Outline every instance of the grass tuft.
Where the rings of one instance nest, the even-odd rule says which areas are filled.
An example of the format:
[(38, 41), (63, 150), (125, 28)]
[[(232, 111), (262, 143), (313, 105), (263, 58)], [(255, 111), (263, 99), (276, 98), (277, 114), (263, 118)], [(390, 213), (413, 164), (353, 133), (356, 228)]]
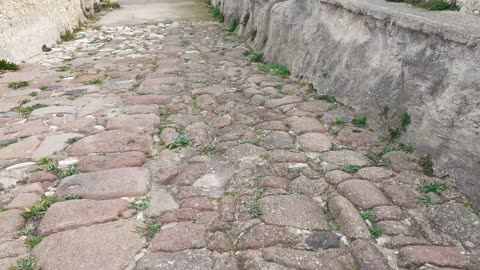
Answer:
[(430, 182), (426, 180), (425, 179), (417, 189), (419, 191), (425, 194), (431, 192), (436, 194), (440, 196), (443, 191), (447, 190), (448, 186), (444, 183), (437, 181)]
[(8, 84), (8, 87), (15, 90), (20, 88), (29, 86), (29, 82), (25, 81), (19, 81), (17, 82), (12, 82)]
[(35, 270), (37, 267), (37, 260), (36, 258), (32, 256), (28, 256), (17, 261), (15, 265), (13, 265), (8, 269), (11, 270)]
[(148, 238), (152, 238), (161, 230), (162, 226), (162, 224), (157, 222), (158, 221), (156, 221), (148, 223), (146, 227), (142, 227), (138, 226), (136, 227), (135, 232), (139, 234)]
[(6, 70), (15, 71), (19, 70), (20, 66), (16, 64), (3, 59), (1, 60), (0, 61), (0, 70)]
[(141, 199), (131, 203), (130, 206), (130, 208), (134, 210), (136, 212), (140, 212), (146, 210), (151, 204), (151, 197), (147, 196), (142, 198)]
[(429, 176), (433, 176), (433, 163), (432, 159), (430, 155), (426, 155), (420, 159), (419, 164), (422, 168), (425, 175)]
[(273, 74), (279, 76), (283, 78), (287, 78), (290, 74), (289, 70), (288, 70), (287, 66), (273, 63), (267, 63), (259, 66), (260, 70), (266, 73), (273, 71)]
[(376, 217), (374, 212), (371, 210), (365, 210), (360, 212), (360, 217), (361, 215), (362, 219), (372, 221), (376, 218), (374, 217)]
[(352, 119), (352, 123), (353, 123), (355, 127), (362, 128), (366, 127), (367, 123), (367, 116), (368, 115), (364, 114), (363, 115), (355, 117)]
[(32, 206), (33, 207), (26, 208), (22, 214), (22, 216), (26, 219), (38, 219), (44, 216), (44, 215), (48, 209), (56, 200), (56, 196), (52, 196), (50, 197), (46, 197), (40, 201), (39, 201)]
[(240, 23), (240, 19), (237, 18), (233, 20), (227, 29), (228, 32), (233, 33), (237, 28)]
[(25, 240), (25, 246), (26, 246), (31, 249), (32, 249), (37, 245), (43, 240), (43, 237), (41, 236), (28, 236)]
[(375, 226), (371, 226), (368, 228), (371, 235), (374, 239), (378, 238), (384, 234), (384, 230), (381, 228)]

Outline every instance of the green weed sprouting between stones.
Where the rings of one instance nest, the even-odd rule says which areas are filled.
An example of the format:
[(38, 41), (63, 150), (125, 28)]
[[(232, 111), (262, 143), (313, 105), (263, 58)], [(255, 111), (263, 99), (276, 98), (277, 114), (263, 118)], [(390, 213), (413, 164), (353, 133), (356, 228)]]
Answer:
[(3, 59), (1, 59), (0, 62), (0, 71), (5, 71), (7, 70), (11, 71), (15, 71), (19, 70), (20, 66), (16, 64), (5, 60)]
[(287, 78), (290, 74), (289, 70), (288, 70), (287, 66), (273, 63), (267, 63), (259, 66), (260, 70), (264, 72), (264, 73), (268, 73), (272, 71), (273, 71), (273, 74), (279, 76), (283, 78)]
[(233, 33), (237, 28), (240, 23), (240, 19), (237, 18), (233, 20), (227, 29), (228, 32)]
[(18, 112), (22, 114), (24, 117), (28, 117), (33, 111), (38, 109), (48, 107), (48, 105), (42, 104), (36, 104), (31, 106), (25, 107), (24, 107), (21, 105), (14, 108), (13, 110)]
[(242, 21), (242, 25), (245, 26), (247, 25), (250, 17), (250, 13), (248, 11), (247, 13), (244, 17)]
[(216, 150), (217, 146), (216, 144), (207, 144), (203, 146), (201, 153), (205, 155), (211, 154), (212, 153)]
[(342, 125), (346, 124), (346, 121), (341, 119), (337, 119), (331, 123), (333, 124), (331, 125)]
[(425, 194), (430, 193), (434, 193), (438, 195), (441, 195), (442, 192), (448, 189), (448, 187), (446, 184), (435, 180), (435, 181), (430, 182), (426, 180), (425, 179), (417, 189), (419, 191)]
[(11, 270), (35, 270), (37, 267), (37, 260), (36, 258), (32, 256), (29, 256), (18, 260), (15, 265), (13, 265), (8, 269)]
[(137, 233), (148, 238), (152, 238), (161, 230), (162, 226), (162, 224), (157, 222), (158, 221), (154, 221), (146, 224), (148, 225), (145, 227), (136, 226), (135, 231)]
[(26, 219), (30, 219), (32, 218), (37, 219), (41, 218), (45, 214), (48, 209), (56, 200), (56, 196), (52, 196), (50, 197), (46, 197), (40, 201), (39, 201), (32, 206), (28, 208), (25, 208), (22, 214), (22, 216)]
[(43, 237), (41, 236), (28, 236), (25, 240), (25, 246), (26, 246), (31, 249), (32, 249), (37, 245), (43, 240)]
[(425, 175), (429, 176), (433, 176), (434, 171), (433, 170), (433, 163), (432, 159), (430, 155), (426, 155), (420, 159), (419, 164), (422, 168)]
[(39, 159), (36, 162), (37, 165), (45, 165), (50, 163), (53, 162), (53, 159), (49, 157), (43, 157)]
[(130, 208), (134, 210), (136, 212), (140, 212), (145, 210), (150, 207), (151, 203), (151, 197), (147, 196), (142, 198), (141, 199), (131, 203), (130, 206)]
[(368, 228), (370, 233), (372, 237), (376, 239), (377, 238), (378, 238), (384, 234), (384, 230), (381, 228), (375, 226), (371, 226)]
[(69, 144), (73, 144), (75, 143), (81, 139), (83, 138), (81, 137), (75, 137), (67, 139), (66, 143)]
[(167, 145), (167, 148), (170, 149), (174, 149), (184, 147), (190, 144), (191, 140), (191, 139), (183, 135), (180, 135), (171, 143)]
[(255, 193), (253, 201), (250, 203), (249, 208), (249, 212), (253, 219), (254, 218), (258, 218), (263, 215), (263, 214), (258, 204), (258, 200), (262, 198), (264, 193), (264, 189), (260, 188), (256, 188), (255, 187), (254, 192)]
[(20, 88), (29, 86), (29, 82), (25, 81), (19, 81), (17, 82), (12, 82), (8, 84), (8, 87), (15, 90)]
[(424, 204), (427, 208), (431, 208), (435, 203), (435, 200), (427, 195), (425, 194), (418, 197), (418, 202)]
[(362, 219), (372, 221), (376, 218), (374, 217), (376, 217), (374, 212), (371, 210), (365, 210), (360, 212), (360, 217), (361, 215)]
[(355, 127), (362, 128), (366, 127), (367, 123), (367, 116), (368, 115), (364, 114), (363, 115), (355, 117), (352, 119), (352, 123), (353, 123)]
[(411, 123), (411, 116), (407, 113), (406, 112), (401, 115), (401, 126), (403, 130), (407, 130), (406, 129)]
[(313, 99), (318, 100), (324, 100), (331, 103), (335, 103), (337, 101), (335, 97), (325, 94), (314, 94), (313, 97)]
[(351, 165), (343, 167), (342, 166), (341, 170), (348, 173), (354, 173), (361, 169), (363, 167), (356, 165)]

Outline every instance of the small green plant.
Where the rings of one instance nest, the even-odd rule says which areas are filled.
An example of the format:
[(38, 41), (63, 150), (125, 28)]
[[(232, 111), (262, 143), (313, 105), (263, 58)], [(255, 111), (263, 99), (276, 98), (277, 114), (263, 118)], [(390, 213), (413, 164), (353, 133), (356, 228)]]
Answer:
[(368, 115), (364, 114), (363, 115), (355, 117), (352, 120), (353, 125), (359, 128), (363, 128), (366, 127), (367, 123), (367, 116)]
[(142, 236), (144, 236), (148, 238), (152, 238), (161, 230), (162, 226), (162, 224), (157, 222), (158, 221), (155, 221), (147, 223), (147, 226), (145, 227), (136, 226), (135, 232)]
[(240, 19), (237, 18), (233, 20), (232, 21), (228, 28), (227, 29), (228, 32), (233, 33), (237, 28), (240, 23)]
[(376, 218), (374, 217), (376, 217), (374, 212), (371, 210), (365, 210), (360, 212), (360, 217), (361, 215), (362, 219), (372, 221)]
[(419, 164), (422, 168), (425, 175), (429, 176), (433, 176), (433, 163), (432, 159), (430, 155), (426, 155), (420, 159)]
[(279, 90), (283, 89), (284, 85), (282, 84), (276, 84), (273, 86), (275, 89), (279, 89)]
[(68, 167), (68, 169), (64, 170), (63, 173), (63, 177), (66, 177), (74, 175), (79, 173), (78, 170), (78, 166), (77, 164), (73, 164)]
[(342, 145), (338, 145), (334, 143), (333, 142), (330, 148), (331, 151), (337, 151), (348, 150), (351, 149), (347, 146)]
[(254, 51), (250, 49), (249, 50), (245, 50), (242, 54), (242, 55), (247, 57), (254, 54)]
[(213, 7), (212, 5), (209, 10), (214, 20), (223, 23), (224, 21), (224, 17), (220, 9), (221, 8), (217, 6)]
[(50, 197), (46, 197), (40, 201), (39, 201), (29, 208), (25, 208), (24, 213), (23, 211), (22, 216), (26, 219), (32, 219), (30, 218), (37, 219), (43, 217), (43, 216), (51, 205), (56, 201), (56, 196), (52, 196)]
[(26, 226), (24, 229), (20, 230), (18, 234), (21, 236), (28, 236), (32, 235), (35, 231), (35, 228), (32, 226)]
[(30, 93), (29, 92), (29, 96), (34, 97), (36, 97), (38, 94), (39, 93), (34, 91)]
[(67, 139), (66, 143), (69, 144), (73, 144), (80, 140), (82, 137), (75, 137)]
[(134, 210), (136, 212), (140, 212), (146, 210), (151, 204), (151, 197), (147, 196), (142, 198), (141, 199), (131, 203), (130, 206), (130, 208)]
[(325, 94), (314, 94), (313, 97), (315, 100), (324, 100), (331, 103), (335, 103), (337, 101), (335, 97)]
[(12, 82), (8, 84), (8, 87), (15, 90), (23, 87), (29, 86), (29, 82), (25, 81), (19, 81), (17, 82)]
[(446, 184), (435, 180), (435, 181), (430, 182), (426, 180), (425, 179), (417, 189), (419, 191), (425, 194), (431, 192), (436, 194), (439, 195), (449, 187)]
[(14, 108), (14, 110), (20, 113), (25, 117), (31, 116), (29, 115), (35, 110), (42, 108), (48, 107), (48, 105), (42, 104), (36, 104), (31, 106), (25, 107), (21, 106), (21, 105)]
[(4, 183), (0, 183), (0, 192), (4, 191), (5, 189), (4, 185), (2, 184)]
[(410, 145), (405, 145), (407, 144), (400, 143), (399, 146), (398, 146), (401, 151), (408, 153), (412, 153), (414, 151), (414, 147)]
[(444, 0), (433, 0), (435, 1), (428, 2), (424, 5), (424, 9), (425, 8), (432, 11), (437, 11), (450, 10), (452, 11), (459, 10), (459, 8), (456, 3), (457, 2), (451, 2)]
[(43, 237), (41, 236), (28, 236), (25, 240), (25, 246), (26, 246), (31, 249), (32, 249), (42, 241)]
[(265, 106), (267, 101), (265, 100), (261, 100), (259, 103), (260, 106)]
[(406, 129), (411, 123), (411, 116), (406, 112), (404, 112), (401, 116), (401, 126), (403, 130), (407, 130)]
[(44, 85), (42, 86), (41, 86), (38, 88), (42, 91), (45, 91), (49, 89), (49, 87)]
[(4, 206), (0, 206), (0, 213), (6, 211), (7, 210)]
[(68, 66), (62, 66), (58, 68), (55, 70), (58, 72), (66, 72), (70, 70), (70, 67)]
[(3, 59), (1, 60), (0, 61), (0, 70), (6, 70), (15, 71), (19, 70), (20, 66), (16, 64)]
[(68, 194), (63, 197), (63, 198), (65, 201), (72, 200), (82, 199), (82, 196), (73, 194)]
[(398, 148), (393, 144), (391, 144), (383, 148), (382, 154), (385, 154), (391, 152), (398, 151)]
[(384, 234), (384, 230), (381, 228), (375, 226), (371, 226), (368, 228), (371, 235), (374, 239), (378, 238)]
[(253, 54), (250, 59), (251, 62), (262, 62), (263, 60), (263, 56), (265, 55), (261, 54), (253, 53)]
[(331, 212), (327, 212), (326, 215), (326, 220), (329, 227), (332, 231), (338, 231), (340, 230), (340, 226), (335, 217)]
[(289, 70), (288, 70), (287, 66), (273, 63), (268, 63), (266, 64), (260, 65), (260, 70), (266, 73), (268, 73), (273, 70), (273, 74), (279, 76), (283, 78), (287, 78), (290, 74)]
[(61, 169), (55, 166), (56, 165), (48, 164), (50, 165), (46, 166), (45, 170), (55, 175), (59, 178), (62, 178), (74, 175), (79, 173), (78, 170), (78, 166), (77, 164), (73, 164), (68, 167), (68, 169), (64, 170)]
[(263, 214), (257, 202), (255, 201), (256, 202), (252, 202), (249, 206), (249, 212), (253, 219), (254, 218), (258, 218), (263, 215)]
[(18, 260), (15, 265), (13, 265), (8, 269), (11, 270), (35, 270), (37, 267), (37, 260), (36, 258), (32, 256), (29, 256)]
[(109, 0), (102, 0), (101, 2), (100, 0), (101, 6), (101, 8), (104, 9), (119, 9), (121, 7), (119, 3), (117, 2), (112, 2)]
[(247, 13), (244, 17), (242, 21), (242, 25), (245, 26), (247, 25), (250, 17), (250, 13), (248, 11)]
[(183, 135), (180, 135), (171, 143), (167, 145), (167, 148), (170, 149), (174, 149), (184, 147), (190, 144), (191, 141), (192, 140), (187, 137)]
[(342, 125), (346, 124), (346, 121), (341, 119), (337, 119), (331, 123), (333, 124), (331, 125)]
[(348, 173), (354, 173), (361, 169), (363, 167), (356, 165), (351, 165), (343, 167), (342, 166), (341, 170)]
[(102, 80), (98, 79), (92, 79), (94, 80), (89, 80), (91, 81), (87, 82), (87, 84), (92, 85), (97, 85), (102, 84)]
[(65, 31), (64, 33), (60, 35), (60, 39), (64, 42), (66, 42), (71, 41), (76, 39), (74, 31), (68, 30), (69, 31)]
[(383, 154), (372, 150), (367, 153), (367, 157), (374, 162), (377, 163), (381, 160), (382, 155)]
[(216, 144), (207, 144), (203, 146), (202, 150), (202, 154), (210, 154), (214, 152), (216, 150), (217, 146)]
[(251, 40), (253, 41), (256, 37), (257, 33), (257, 29), (255, 28), (254, 28), (250, 31), (249, 35)]
[(421, 203), (427, 207), (430, 208), (435, 204), (435, 200), (427, 195), (425, 194), (418, 197), (419, 204), (420, 203)]
[(38, 159), (36, 163), (38, 165), (44, 165), (49, 164), (54, 161), (53, 160), (53, 159), (49, 157), (43, 157), (39, 159)]

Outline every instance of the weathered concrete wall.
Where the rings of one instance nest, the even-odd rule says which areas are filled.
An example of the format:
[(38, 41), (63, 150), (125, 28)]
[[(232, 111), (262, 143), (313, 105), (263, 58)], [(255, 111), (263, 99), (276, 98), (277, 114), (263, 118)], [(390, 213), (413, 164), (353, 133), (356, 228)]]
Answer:
[(73, 29), (86, 19), (84, 15), (93, 11), (94, 3), (99, 0), (0, 0), (0, 59), (7, 59), (11, 61), (18, 62), (41, 52), (42, 45), (50, 46), (58, 41), (60, 34)]
[[(294, 75), (307, 77), (319, 91), (333, 95), (343, 103), (354, 108), (358, 113), (367, 113), (371, 123), (385, 130), (389, 127), (399, 127), (401, 113), (407, 112), (412, 116), (412, 123), (400, 139), (416, 146), (417, 151), (433, 155), (438, 175), (450, 175), (456, 178), (460, 189), (469, 194), (480, 206), (480, 24), (480, 17), (458, 12), (431, 12), (410, 8), (403, 4), (391, 3), (379, 0), (223, 0), (222, 7), (227, 22), (250, 13), (250, 20), (246, 26), (240, 26), (239, 34), (247, 36), (251, 29), (257, 29), (257, 36), (250, 46), (265, 53), (265, 60), (288, 65)], [(386, 116), (381, 112), (388, 106), (389, 110)], [(215, 0), (214, 5), (221, 1)]]

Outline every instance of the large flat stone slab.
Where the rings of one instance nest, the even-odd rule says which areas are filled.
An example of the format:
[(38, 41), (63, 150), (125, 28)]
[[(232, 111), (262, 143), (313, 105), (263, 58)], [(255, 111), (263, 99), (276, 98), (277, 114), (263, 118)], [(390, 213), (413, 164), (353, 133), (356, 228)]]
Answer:
[(115, 130), (111, 131), (107, 131), (94, 135), (83, 138), (68, 148), (67, 153), (71, 156), (84, 156), (93, 153), (111, 153), (132, 151), (147, 152), (150, 150), (152, 142), (150, 136), (144, 135), (138, 135), (130, 132)]
[(328, 225), (322, 209), (319, 204), (309, 197), (304, 195), (285, 195), (281, 196), (268, 196), (258, 201), (263, 214), (261, 218), (266, 224), (295, 227), (300, 229), (317, 230), (328, 230)]
[(147, 194), (149, 187), (150, 174), (147, 169), (139, 168), (121, 168), (119, 169), (115, 169), (97, 172), (76, 175), (65, 178), (60, 183), (57, 188), (57, 193), (59, 196), (72, 195), (78, 195), (86, 199), (98, 199), (98, 200), (119, 198), (124, 197), (137, 197)]
[(33, 152), (32, 157), (34, 160), (39, 159), (43, 157), (49, 156), (55, 153), (55, 152), (63, 150), (68, 144), (67, 145), (67, 140), (71, 138), (79, 137), (83, 137), (83, 135), (78, 133), (63, 133), (65, 134), (51, 135), (44, 139), (37, 149)]
[(382, 206), (389, 205), (389, 201), (377, 187), (369, 181), (365, 180), (352, 179), (354, 180), (347, 180), (343, 182), (338, 185), (338, 189), (342, 195), (343, 195), (348, 199), (354, 204), (361, 209), (369, 209), (378, 206)]
[(134, 258), (136, 254), (142, 247), (144, 243), (144, 239), (134, 232), (136, 226), (140, 225), (138, 221), (130, 220), (123, 220), (81, 228), (69, 231), (57, 233), (44, 238), (41, 243), (34, 248), (32, 254), (38, 258), (38, 265), (39, 269), (58, 269), (81, 270), (91, 269), (114, 270), (124, 270)]
[(206, 246), (206, 230), (203, 225), (187, 222), (181, 222), (171, 227), (163, 229), (152, 239), (150, 248), (152, 251), (156, 251), (175, 252), (190, 249), (195, 249), (202, 248)]
[(0, 150), (0, 160), (4, 160), (24, 158), (30, 156), (35, 149), (37, 148), (40, 143), (40, 140), (36, 137), (30, 137), (26, 139), (16, 143), (12, 144), (1, 149)]
[(154, 114), (137, 114), (133, 115), (122, 115), (109, 119), (106, 126), (107, 130), (122, 130), (136, 132), (144, 132), (148, 133), (153, 131), (155, 127), (156, 127), (160, 124), (160, 120), (158, 116)]
[(129, 201), (120, 199), (99, 201), (81, 199), (83, 200), (72, 200), (55, 203), (50, 207), (40, 223), (38, 229), (41, 235), (46, 235), (61, 231), (74, 229), (83, 226), (87, 226), (100, 223), (117, 220), (121, 215), (125, 211), (129, 208)]
[(212, 258), (212, 253), (209, 251), (201, 249), (202, 250), (189, 250), (173, 253), (159, 252), (151, 253), (140, 259), (135, 268), (135, 270), (178, 270), (182, 269), (195, 270), (211, 270), (213, 262), (211, 256)]
[(17, 231), (21, 229), (24, 223), (24, 218), (21, 216), (22, 212), (21, 210), (6, 210), (8, 211), (0, 212), (0, 242), (3, 242), (3, 240), (10, 238), (17, 235)]
[(105, 170), (118, 168), (133, 167), (142, 167), (146, 160), (145, 154), (141, 152), (135, 151), (130, 151), (132, 152), (119, 153), (107, 155), (91, 155), (85, 156), (80, 159), (78, 163), (78, 170), (84, 172), (93, 172)]

